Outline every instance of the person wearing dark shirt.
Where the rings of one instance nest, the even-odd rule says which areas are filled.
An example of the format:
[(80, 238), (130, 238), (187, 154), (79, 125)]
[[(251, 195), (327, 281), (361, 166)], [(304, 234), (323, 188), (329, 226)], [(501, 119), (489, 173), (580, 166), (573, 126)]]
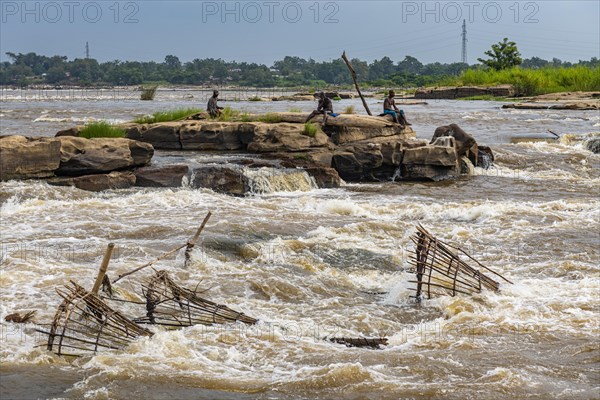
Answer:
[(390, 89), (388, 97), (385, 98), (383, 106), (384, 110), (384, 115), (391, 115), (394, 121), (395, 122), (403, 126), (408, 125), (412, 125), (407, 121), (403, 110), (398, 109), (396, 105), (394, 100), (395, 92)]
[(209, 100), (207, 106), (207, 110), (209, 114), (212, 118), (215, 118), (219, 116), (223, 107), (219, 107), (217, 103), (218, 99), (219, 92), (215, 89), (212, 96)]
[(308, 117), (305, 122), (307, 122), (317, 115), (323, 114), (323, 120), (322, 125), (325, 125), (328, 115), (333, 114), (333, 105), (332, 100), (325, 96), (324, 92), (319, 92), (318, 94), (319, 100), (317, 109), (313, 111)]

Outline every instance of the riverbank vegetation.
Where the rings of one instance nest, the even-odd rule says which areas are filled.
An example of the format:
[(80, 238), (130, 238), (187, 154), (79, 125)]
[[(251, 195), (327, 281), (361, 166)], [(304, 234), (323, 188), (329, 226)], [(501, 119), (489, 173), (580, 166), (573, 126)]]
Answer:
[[(189, 62), (181, 62), (178, 57), (172, 55), (166, 56), (163, 62), (112, 61), (101, 63), (92, 58), (69, 60), (63, 56), (48, 57), (34, 53), (9, 53), (10, 61), (0, 63), (0, 85), (26, 86), (33, 84), (91, 86), (114, 85), (194, 85), (217, 86), (286, 87), (322, 88), (330, 86), (351, 88), (352, 80), (344, 61), (340, 59), (318, 62), (312, 59), (288, 56), (270, 66), (261, 64), (241, 62), (230, 62), (219, 59), (195, 59)], [(389, 56), (370, 62), (357, 59), (350, 60), (362, 85), (372, 87), (389, 87), (404, 88), (440, 85), (451, 82), (458, 82), (462, 84), (508, 83), (515, 81), (534, 91), (539, 91), (540, 85), (548, 84), (551, 90), (580, 87), (590, 90), (598, 90), (597, 80), (586, 79), (584, 86), (571, 83), (573, 79), (598, 73), (600, 61), (595, 57), (588, 61), (580, 61), (575, 64), (555, 59), (548, 61), (535, 57), (523, 60), (519, 70), (528, 72), (515, 75), (508, 80), (485, 69), (480, 65), (469, 65), (465, 63), (434, 63), (424, 64), (412, 56), (406, 56), (400, 62), (394, 62)], [(552, 75), (547, 82), (539, 76)]]
[(538, 69), (528, 69), (517, 67), (502, 70), (484, 69), (472, 69), (465, 71), (458, 77), (446, 80), (442, 83), (451, 86), (478, 85), (490, 86), (501, 84), (510, 84), (516, 87), (517, 91), (525, 95), (536, 95), (548, 93), (571, 91), (600, 91), (600, 66), (593, 68), (581, 66), (567, 68), (558, 68), (546, 67)]

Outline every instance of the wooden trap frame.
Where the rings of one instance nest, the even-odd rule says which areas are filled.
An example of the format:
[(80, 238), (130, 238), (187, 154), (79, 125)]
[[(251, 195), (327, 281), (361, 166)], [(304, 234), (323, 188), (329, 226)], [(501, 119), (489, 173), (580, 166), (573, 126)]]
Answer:
[(485, 266), (461, 249), (446, 243), (436, 238), (420, 225), (417, 225), (417, 231), (411, 238), (415, 245), (415, 253), (410, 262), (416, 273), (416, 280), (408, 281), (416, 284), (416, 288), (409, 288), (417, 293), (413, 296), (419, 303), (424, 295), (428, 300), (437, 295), (448, 295), (480, 293), (483, 288), (498, 292), (500, 283), (492, 279), (473, 266), (473, 264), (511, 284), (512, 282)]
[(135, 323), (160, 325), (170, 328), (180, 328), (198, 324), (207, 325), (228, 323), (240, 321), (246, 324), (256, 324), (258, 320), (223, 305), (218, 304), (200, 297), (197, 291), (181, 287), (174, 282), (166, 271), (157, 271), (151, 278), (141, 281), (141, 293), (146, 302), (136, 303), (145, 305), (147, 315), (133, 319)]
[(88, 354), (93, 354), (100, 350), (117, 349), (123, 348), (136, 338), (144, 336), (152, 337), (153, 333), (137, 324), (111, 308), (95, 294), (86, 290), (71, 280), (70, 285), (56, 291), (63, 300), (58, 309), (48, 331), (38, 328), (38, 332), (48, 335), (47, 349), (61, 356), (80, 356)]

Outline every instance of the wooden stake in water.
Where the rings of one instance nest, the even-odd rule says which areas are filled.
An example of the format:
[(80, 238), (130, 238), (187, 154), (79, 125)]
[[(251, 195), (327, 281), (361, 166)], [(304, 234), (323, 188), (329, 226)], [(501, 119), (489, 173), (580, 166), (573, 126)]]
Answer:
[(141, 270), (175, 253), (185, 247), (187, 247), (186, 252), (186, 264), (190, 256), (191, 250), (194, 246), (203, 229), (211, 215), (213, 215), (209, 211), (201, 225), (198, 229), (194, 237), (187, 243), (183, 245), (177, 247), (168, 252), (145, 264), (130, 271), (120, 275), (112, 283), (114, 284), (123, 278)]
[(191, 257), (191, 253), (201, 233), (212, 214), (209, 210), (204, 220), (194, 236), (187, 244), (186, 246), (185, 257), (184, 267), (187, 267), (189, 261)]
[(109, 243), (106, 250), (95, 282), (91, 293), (97, 294), (103, 281), (107, 271), (110, 260), (114, 247), (114, 243)]

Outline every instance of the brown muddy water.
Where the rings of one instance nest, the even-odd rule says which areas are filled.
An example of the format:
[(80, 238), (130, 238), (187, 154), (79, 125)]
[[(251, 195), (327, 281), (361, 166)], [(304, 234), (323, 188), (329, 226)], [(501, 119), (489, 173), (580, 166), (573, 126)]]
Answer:
[[(430, 101), (428, 105), (404, 106), (420, 137), (429, 137), (437, 126), (454, 122), (496, 151), (496, 167), (453, 182), (348, 184), (339, 189), (317, 190), (299, 182), (294, 191), (262, 190), (260, 194), (239, 198), (184, 187), (176, 189), (129, 189), (95, 194), (33, 181), (13, 181), (0, 183), (2, 244), (0, 275), (1, 360), (0, 399), (288, 399), (320, 398), (327, 399), (454, 399), (529, 398), (588, 399), (600, 397), (600, 209), (599, 205), (600, 159), (577, 142), (508, 144), (511, 134), (552, 131), (579, 134), (600, 130), (599, 112), (501, 110), (501, 103), (481, 101)], [(161, 331), (126, 348), (68, 362), (46, 351), (34, 324), (18, 325), (4, 322), (4, 316), (15, 311), (37, 310), (36, 323), (49, 323), (60, 301), (54, 289), (72, 279), (91, 288), (106, 242), (113, 241), (118, 245), (108, 273), (112, 278), (187, 241), (209, 209), (213, 213), (189, 267), (182, 269), (182, 255), (159, 264), (185, 286), (207, 288), (206, 297), (260, 319), (258, 326), (197, 326), (175, 331)], [(155, 102), (108, 98), (99, 92), (78, 94), (2, 91), (1, 134), (53, 135), (56, 131), (87, 120), (104, 119), (117, 122), (164, 108), (205, 105), (203, 93), (192, 90), (161, 90)], [(409, 238), (418, 222), (442, 239), (461, 246), (481, 261), (515, 283), (501, 286), (501, 292), (426, 300), (419, 307), (410, 300), (408, 258), (413, 248)], [(381, 350), (348, 348), (321, 339), (330, 336), (390, 337), (389, 345)], [(313, 102), (236, 102), (228, 105), (250, 111), (313, 109)], [(207, 156), (191, 153), (156, 152), (156, 163), (182, 158), (200, 160)], [(333, 104), (337, 110), (351, 104), (360, 110), (360, 101), (344, 100)], [(228, 155), (210, 155), (210, 159), (227, 159)], [(372, 110), (382, 106), (371, 98)], [(135, 275), (121, 287), (135, 283)]]

